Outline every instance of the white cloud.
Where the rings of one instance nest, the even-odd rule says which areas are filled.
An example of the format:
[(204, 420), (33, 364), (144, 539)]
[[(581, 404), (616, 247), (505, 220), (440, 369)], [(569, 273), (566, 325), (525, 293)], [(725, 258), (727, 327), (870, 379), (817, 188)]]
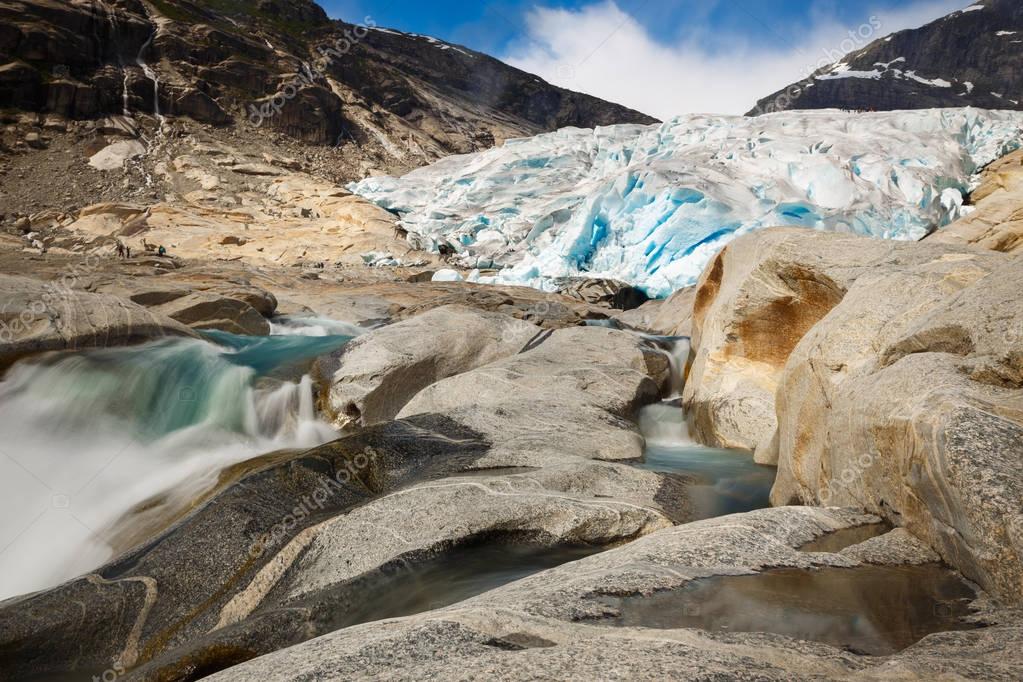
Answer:
[(964, 6), (963, 0), (919, 0), (899, 9), (865, 12), (862, 26), (844, 26), (826, 17), (818, 17), (811, 28), (800, 33), (794, 42), (792, 35), (781, 36), (769, 25), (757, 41), (720, 34), (699, 42), (689, 38), (671, 46), (657, 42), (637, 20), (621, 10), (613, 0), (607, 0), (575, 10), (536, 7), (526, 15), (528, 38), (512, 47), (503, 60), (555, 84), (617, 102), (663, 119), (682, 113), (742, 113), (752, 108), (757, 100), (807, 76), (810, 72), (837, 59), (844, 52), (862, 48), (871, 41), (898, 30), (916, 27)]

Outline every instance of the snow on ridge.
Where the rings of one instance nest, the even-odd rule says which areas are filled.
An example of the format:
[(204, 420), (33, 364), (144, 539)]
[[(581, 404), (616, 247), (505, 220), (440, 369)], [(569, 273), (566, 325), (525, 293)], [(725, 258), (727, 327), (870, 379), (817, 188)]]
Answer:
[(832, 110), (784, 112), (754, 118), (688, 115), (655, 126), (621, 125), (588, 130), (568, 128), (535, 137), (508, 141), (504, 146), (469, 155), (450, 157), (400, 178), (377, 177), (351, 184), (350, 190), (400, 214), (411, 239), (434, 251), (442, 243), (452, 244), (465, 267), (501, 269), (498, 275), (475, 280), (550, 288), (554, 278), (573, 276), (608, 277), (635, 284), (655, 296), (664, 296), (695, 281), (714, 253), (737, 236), (764, 227), (787, 225), (897, 239), (916, 239), (961, 215), (963, 199), (975, 170), (1022, 144), (1023, 113), (965, 108), (856, 114)]
[(913, 80), (918, 83), (934, 87), (948, 88), (952, 87), (952, 82), (941, 78), (927, 79), (917, 75), (915, 70), (904, 70), (891, 67), (894, 64), (907, 62), (905, 57), (899, 57), (889, 62), (875, 62), (875, 69), (868, 71), (851, 70), (849, 64), (842, 62), (835, 64), (825, 73), (815, 76), (815, 80), (826, 81), (852, 78), (859, 79), (881, 80), (887, 75), (897, 79)]
[(844, 70), (846, 71), (835, 72), (818, 76), (815, 80), (832, 80), (852, 78), (865, 79), (880, 80), (884, 72), (876, 70), (868, 71), (862, 71)]

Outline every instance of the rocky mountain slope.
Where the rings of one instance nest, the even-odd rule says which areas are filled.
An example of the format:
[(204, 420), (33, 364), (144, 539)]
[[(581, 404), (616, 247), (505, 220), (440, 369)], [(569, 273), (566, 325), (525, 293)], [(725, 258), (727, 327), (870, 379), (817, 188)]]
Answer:
[(332, 20), (312, 0), (5, 0), (0, 3), (0, 108), (47, 113), (70, 119), (91, 119), (117, 113), (189, 118), (212, 125), (240, 127), (253, 139), (271, 130), (308, 143), (342, 148), (353, 177), (374, 168), (407, 169), (446, 155), (489, 147), (502, 140), (564, 127), (653, 121), (645, 115), (592, 97), (560, 89), (480, 53), (423, 36), (406, 34), (378, 27), (371, 16), (356, 25)]
[(995, 109), (1023, 109), (1023, 5), (1016, 0), (979, 0), (972, 5), (918, 29), (902, 31), (878, 40), (834, 63), (820, 69), (806, 79), (760, 100), (750, 113), (754, 115), (781, 110), (835, 108), (862, 110), (892, 110), (971, 106)]

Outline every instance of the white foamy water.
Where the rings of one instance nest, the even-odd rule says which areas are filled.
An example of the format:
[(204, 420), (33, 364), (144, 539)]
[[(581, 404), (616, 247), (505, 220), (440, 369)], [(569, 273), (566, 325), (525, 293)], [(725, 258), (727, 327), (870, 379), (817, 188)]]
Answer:
[[(306, 376), (296, 383), (268, 378), (274, 367), (309, 358), (342, 345), (348, 337), (249, 339), (219, 335), (218, 345), (198, 340), (168, 340), (137, 347), (82, 352), (14, 366), (0, 385), (0, 599), (46, 588), (100, 566), (126, 547), (114, 547), (113, 530), (132, 530), (132, 524), (157, 527), (161, 520), (170, 519), (215, 485), (223, 468), (275, 450), (313, 447), (338, 437), (335, 431), (316, 417), (311, 379)], [(144, 504), (144, 514), (134, 514)]]
[(336, 335), (345, 336), (358, 336), (367, 330), (353, 324), (324, 318), (281, 316), (274, 318), (271, 322), (272, 334), (282, 336), (303, 336), (320, 337)]

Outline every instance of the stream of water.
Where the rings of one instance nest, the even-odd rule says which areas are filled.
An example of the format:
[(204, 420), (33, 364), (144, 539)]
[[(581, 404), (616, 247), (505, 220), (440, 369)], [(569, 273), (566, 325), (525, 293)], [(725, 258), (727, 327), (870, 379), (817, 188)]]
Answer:
[(276, 450), (313, 447), (337, 437), (337, 433), (315, 415), (312, 380), (304, 374), (313, 358), (343, 346), (351, 335), (242, 337), (213, 332), (205, 339), (168, 339), (134, 347), (56, 355), (15, 365), (0, 383), (0, 555), (0, 598), (45, 588), (99, 566), (124, 547), (112, 547), (111, 530), (124, 515), (144, 504), (149, 517), (172, 516), (214, 485), (224, 467)]
[(644, 336), (646, 343), (666, 356), (671, 371), (665, 401), (645, 407), (638, 416), (640, 430), (646, 441), (643, 462), (638, 466), (653, 471), (686, 475), (695, 481), (687, 490), (697, 520), (769, 507), (770, 491), (775, 479), (775, 468), (756, 465), (750, 453), (706, 447), (696, 442), (690, 435), (681, 399), (688, 373), (691, 340), (687, 337)]
[(696, 520), (770, 507), (769, 495), (777, 473), (774, 468), (755, 464), (751, 453), (713, 448), (700, 445), (690, 436), (684, 413), (677, 399), (648, 406), (639, 415), (640, 428), (646, 440), (644, 460), (639, 467), (657, 472), (683, 474), (696, 479), (688, 489)]

